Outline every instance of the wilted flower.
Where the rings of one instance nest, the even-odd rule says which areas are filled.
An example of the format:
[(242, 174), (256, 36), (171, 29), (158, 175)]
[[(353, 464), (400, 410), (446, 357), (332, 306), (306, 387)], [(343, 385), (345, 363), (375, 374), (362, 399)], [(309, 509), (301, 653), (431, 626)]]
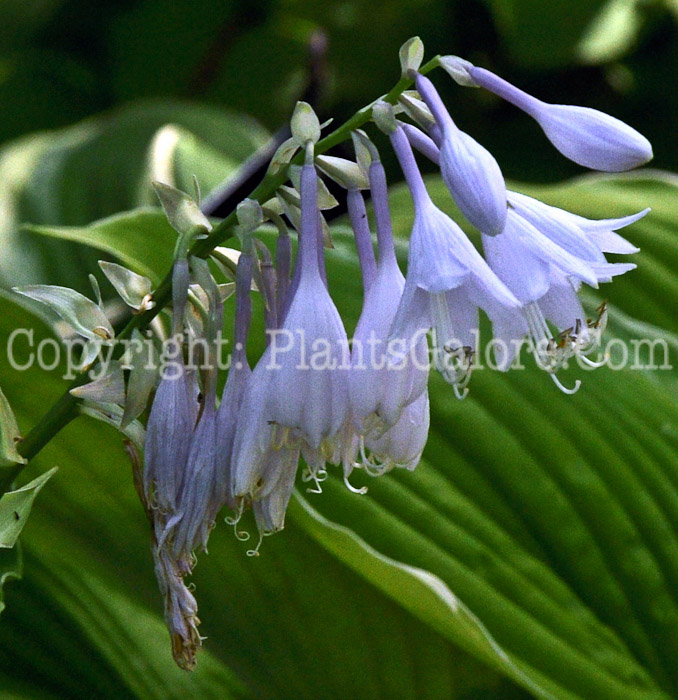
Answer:
[(212, 509), (216, 487), (216, 458), (217, 454), (216, 413), (214, 392), (211, 388), (206, 394), (200, 419), (191, 437), (185, 477), (181, 494), (177, 506), (177, 514), (168, 524), (168, 529), (172, 526), (171, 547), (175, 557), (190, 562), (190, 553), (199, 545), (206, 550), (207, 540), (215, 518)]
[(252, 279), (254, 259), (250, 253), (244, 252), (239, 258), (236, 271), (236, 305), (233, 350), (229, 372), (223, 391), (221, 401), (216, 418), (217, 432), (217, 470), (219, 475), (215, 496), (216, 500), (213, 510), (217, 511), (224, 503), (232, 508), (236, 506), (231, 490), (232, 455), (236, 429), (241, 412), (243, 397), (252, 373), (246, 354), (246, 347), (251, 317), (250, 287)]
[(164, 600), (164, 616), (171, 640), (173, 656), (178, 666), (187, 671), (193, 670), (196, 665), (195, 655), (202, 644), (202, 639), (198, 631), (200, 621), (197, 616), (198, 606), (195, 598), (183, 580), (184, 573), (177, 568), (176, 562), (165, 549), (154, 544), (153, 549), (155, 572), (160, 592)]

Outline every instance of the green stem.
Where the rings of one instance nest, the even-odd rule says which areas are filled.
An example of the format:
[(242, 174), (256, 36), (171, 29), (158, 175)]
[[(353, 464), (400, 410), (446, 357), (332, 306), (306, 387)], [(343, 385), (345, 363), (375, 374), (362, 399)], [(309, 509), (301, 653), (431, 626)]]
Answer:
[[(28, 460), (32, 459), (59, 431), (78, 415), (77, 399), (69, 393), (70, 389), (84, 382), (84, 374), (75, 380), (69, 388), (28, 434), (17, 448), (19, 453)], [(156, 306), (145, 312), (134, 316), (117, 336), (118, 340), (130, 338), (134, 329), (144, 330), (169, 302), (171, 298), (171, 269), (152, 295)], [(350, 138), (351, 132), (362, 127), (370, 121), (372, 113), (372, 103), (357, 112), (346, 122), (317, 143), (315, 147), (315, 155), (320, 155)], [(233, 229), (237, 222), (235, 209), (213, 228), (208, 237), (197, 241), (190, 250), (190, 255), (207, 258), (215, 248), (233, 236)], [(269, 172), (249, 196), (262, 204), (275, 195), (276, 190), (288, 180), (288, 166), (273, 174)], [(382, 99), (395, 105), (400, 95), (414, 83), (412, 78), (402, 77)], [(439, 65), (437, 56), (419, 68), (424, 75)], [(304, 157), (300, 151), (291, 163), (300, 164)], [(16, 474), (20, 471), (23, 465), (17, 465)], [(121, 354), (124, 348), (120, 346), (116, 349)], [(114, 357), (120, 357), (117, 352)]]

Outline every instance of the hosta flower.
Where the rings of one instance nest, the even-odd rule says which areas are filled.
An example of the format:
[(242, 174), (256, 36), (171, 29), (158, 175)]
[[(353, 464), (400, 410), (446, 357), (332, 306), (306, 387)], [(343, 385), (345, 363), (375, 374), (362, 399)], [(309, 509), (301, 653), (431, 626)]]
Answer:
[(317, 448), (324, 444), (331, 453), (333, 439), (343, 425), (348, 412), (348, 341), (341, 319), (322, 278), (318, 259), (320, 252), (318, 231), (317, 178), (314, 166), (308, 163), (302, 170), (301, 189), (302, 221), (301, 225), (299, 263), (301, 267), (298, 284), (282, 327), (262, 359), (266, 361), (269, 375), (267, 419), (275, 425), (278, 439), (287, 434), (293, 439), (301, 438), (312, 448)]
[(469, 65), (467, 71), (473, 81), (523, 110), (537, 121), (552, 144), (569, 159), (587, 168), (610, 172), (626, 171), (647, 163), (653, 156), (652, 147), (649, 141), (637, 131), (618, 119), (594, 109), (578, 106), (546, 103), (517, 88), (488, 70)]
[(401, 301), (390, 332), (391, 339), (414, 339), (422, 330), (435, 329), (436, 363), (446, 380), (452, 384), (458, 396), (463, 396), (464, 387), (470, 375), (471, 363), (477, 340), (478, 309), (517, 308), (520, 303), (490, 268), (455, 222), (434, 205), (427, 192), (408, 141), (402, 129), (398, 127), (390, 136), (412, 194), (415, 207), (415, 218), (410, 241), (407, 278)]
[(241, 412), (243, 397), (252, 373), (246, 354), (246, 347), (251, 317), (251, 308), (250, 289), (253, 272), (253, 255), (244, 252), (239, 258), (236, 271), (236, 305), (233, 350), (229, 372), (223, 391), (221, 401), (216, 418), (217, 432), (217, 460), (219, 479), (216, 485), (214, 510), (218, 511), (221, 506), (225, 504), (232, 508), (236, 506), (231, 490), (232, 457), (236, 428)]
[[(299, 449), (284, 449), (272, 450), (269, 454), (269, 461), (268, 465), (271, 476), (266, 488), (253, 500), (252, 507), (257, 527), (261, 536), (274, 533), (283, 529), (286, 511), (294, 487), (299, 458)], [(251, 553), (257, 552), (256, 548)]]
[(552, 240), (574, 254), (583, 257), (590, 254), (592, 260), (604, 260), (600, 253), (632, 254), (640, 251), (615, 231), (635, 223), (649, 213), (649, 208), (628, 216), (612, 219), (592, 220), (544, 203), (523, 194), (511, 191), (509, 198), (513, 209), (519, 213)]
[(190, 447), (187, 459), (186, 473), (181, 492), (177, 505), (177, 514), (168, 524), (168, 529), (173, 528), (172, 538), (172, 552), (178, 560), (190, 561), (190, 553), (199, 546), (205, 549), (214, 518), (212, 508), (216, 486), (217, 442), (215, 397), (212, 388), (205, 397), (202, 413), (191, 438)]
[(189, 671), (193, 670), (196, 665), (196, 653), (201, 647), (202, 639), (198, 631), (199, 620), (197, 616), (198, 608), (196, 600), (192, 593), (183, 581), (184, 572), (179, 570), (175, 561), (164, 548), (160, 548), (154, 545), (152, 549), (155, 572), (160, 592), (164, 600), (164, 617), (172, 642), (172, 653), (177, 664), (183, 669)]
[(361, 450), (362, 466), (373, 475), (380, 475), (394, 468), (404, 468), (412, 471), (418, 464), (427, 441), (430, 421), (428, 390), (425, 391), (414, 401), (404, 408), (395, 424), (382, 433), (375, 431), (366, 434), (361, 441)]
[[(267, 418), (268, 412), (267, 400), (268, 380), (266, 365), (261, 364), (263, 357), (255, 368), (247, 384), (239, 412), (232, 454), (230, 490), (238, 516), (230, 521), (236, 525), (245, 504), (251, 503), (261, 538), (266, 534), (282, 529), (286, 507), (292, 491), (300, 454), (300, 444), (289, 445), (289, 436), (276, 434), (275, 428)], [(256, 554), (259, 545), (251, 552)]]
[(367, 293), (376, 275), (376, 262), (364, 200), (360, 191), (356, 189), (349, 189), (347, 193), (347, 205), (351, 226), (354, 232), (363, 285), (364, 295)]
[(173, 513), (182, 488), (191, 439), (198, 406), (194, 403), (182, 356), (181, 335), (189, 281), (188, 260), (180, 259), (175, 262), (173, 274), (173, 338), (166, 346), (165, 366), (155, 396), (147, 424), (145, 451), (144, 488), (147, 500), (164, 513)]
[(353, 338), (352, 367), (350, 378), (351, 413), (360, 431), (369, 432), (374, 430), (383, 433), (384, 429), (395, 424), (405, 406), (423, 391), (428, 378), (428, 370), (426, 366), (426, 341), (422, 334), (415, 351), (421, 360), (420, 366), (408, 362), (401, 370), (389, 366), (387, 347), (390, 331), (403, 291), (405, 280), (397, 264), (389, 211), (387, 187), (383, 166), (378, 162), (373, 162), (369, 169), (378, 238), (379, 259), (374, 278), (365, 296), (362, 312)]
[(203, 328), (206, 354), (206, 365), (203, 370), (202, 404), (196, 427), (192, 432), (184, 479), (176, 505), (176, 512), (167, 524), (167, 538), (177, 562), (184, 562), (187, 573), (192, 567), (191, 553), (199, 546), (205, 549), (218, 507), (216, 507), (218, 484), (221, 476), (218, 472), (217, 452), (216, 399), (217, 369), (216, 340), (222, 329), (223, 309), (219, 290), (204, 260), (191, 258), (192, 270), (208, 301), (208, 308)]
[(416, 80), (417, 89), (431, 111), (440, 129), (439, 158), (442, 177), (458, 206), (467, 219), (482, 232), (489, 235), (497, 235), (502, 231), (506, 217), (507, 203), (505, 182), (497, 162), (490, 153), (470, 136), (458, 128), (451, 117), (430, 80), (417, 73)]
[(311, 478), (315, 478), (325, 460), (336, 454), (349, 413), (348, 384), (348, 342), (343, 325), (320, 274), (317, 196), (317, 177), (313, 165), (307, 163), (302, 170), (301, 181), (302, 218), (301, 222), (298, 282), (282, 327), (277, 331), (253, 372), (244, 396), (233, 449), (233, 492), (236, 499), (247, 497), (258, 499), (269, 484), (278, 483), (278, 475), (267, 472), (269, 450), (299, 450), (302, 446), (316, 453), (319, 459), (311, 468)]
[[(397, 465), (414, 469), (425, 444), (428, 432), (428, 400), (423, 401), (429, 371), (426, 362), (427, 340), (422, 336), (414, 349), (420, 363), (407, 363), (400, 369), (390, 367), (387, 346), (390, 331), (402, 294), (405, 282), (396, 260), (388, 203), (387, 185), (383, 165), (375, 160), (370, 167), (370, 181), (378, 235), (379, 258), (374, 278), (366, 293), (362, 312), (354, 336), (350, 390), (352, 417), (361, 436), (353, 446), (361, 465), (373, 473), (389, 469)], [(358, 456), (358, 446), (362, 447)]]
[[(600, 311), (600, 317), (591, 323), (587, 319), (576, 293), (582, 281), (594, 286), (632, 269), (636, 265), (607, 263), (599, 248), (591, 252), (588, 238), (578, 226), (571, 224), (569, 234), (563, 217), (550, 219), (549, 212), (530, 202), (531, 211), (539, 210), (543, 218), (532, 216), (532, 222), (542, 224), (539, 230), (529, 220), (513, 209), (509, 211), (506, 228), (500, 237), (483, 237), (483, 244), (489, 264), (522, 303), (522, 309), (491, 313), (495, 338), (495, 355), (499, 369), (508, 369), (525, 335), (530, 337), (535, 358), (540, 367), (550, 372), (554, 381), (563, 391), (570, 392), (556, 378), (555, 373), (571, 356), (578, 355), (586, 364), (596, 365), (585, 356), (597, 346), (604, 321), (604, 306)], [(553, 241), (554, 237), (571, 250), (579, 250), (587, 258), (579, 257)], [(554, 334), (549, 326), (548, 320), (559, 330)]]

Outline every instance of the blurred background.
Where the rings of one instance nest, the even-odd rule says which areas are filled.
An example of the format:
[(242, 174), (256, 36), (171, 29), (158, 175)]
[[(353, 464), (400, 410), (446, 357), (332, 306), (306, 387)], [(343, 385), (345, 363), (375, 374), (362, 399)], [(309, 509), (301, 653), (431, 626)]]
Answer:
[[(7, 607), (0, 620), (0, 698), (11, 700), (296, 698), (430, 698), (434, 700), (522, 700), (536, 695), (524, 674), (570, 700), (667, 700), (678, 692), (678, 557), (678, 428), (675, 373), (597, 372), (576, 397), (562, 397), (537, 369), (509, 375), (480, 372), (468, 399), (460, 405), (438, 379), (432, 390), (432, 430), (424, 461), (414, 474), (397, 473), (372, 483), (367, 497), (354, 497), (333, 477), (314, 505), (345, 530), (311, 517), (296, 499), (285, 532), (265, 543), (265, 555), (253, 563), (226, 527), (217, 528), (196, 577), (207, 642), (198, 671), (191, 677), (173, 668), (148, 549), (148, 533), (117, 433), (90, 420), (71, 425), (28, 470), (34, 475), (58, 463), (63, 470), (39, 499), (26, 529), (24, 580), (7, 586)], [(239, 165), (288, 121), (296, 99), (305, 98), (338, 124), (391, 87), (399, 78), (398, 47), (412, 35), (422, 37), (427, 57), (454, 53), (492, 70), (544, 100), (596, 107), (630, 123), (653, 142), (656, 168), (678, 171), (678, 0), (200, 0), (0, 0), (0, 287), (31, 283), (65, 284), (91, 295), (87, 277), (103, 254), (114, 255), (158, 281), (168, 267), (175, 235), (157, 216), (145, 229), (139, 219), (107, 248), (103, 230), (54, 229), (45, 237), (22, 230), (22, 223), (74, 228), (156, 201), (149, 181), (158, 178), (188, 190), (195, 172), (205, 193), (236, 173)], [(440, 70), (432, 75), (456, 121), (494, 154), (507, 177), (553, 203), (599, 218), (655, 208), (628, 236), (643, 249), (635, 272), (614, 283), (612, 335), (667, 331), (676, 351), (676, 183), (669, 178), (585, 181), (549, 192), (528, 183), (555, 183), (584, 172), (557, 154), (531, 119), (481, 90), (463, 89)], [(427, 594), (398, 578), (376, 551), (438, 575), (520, 664), (519, 672), (496, 649), (486, 650), (477, 627), (446, 609), (426, 614)], [(36, 371), (17, 377), (2, 361), (0, 381), (24, 429), (29, 429), (64, 388), (58, 378)], [(332, 255), (355, 321), (361, 295), (352, 247)], [(25, 323), (26, 314), (1, 294), (1, 333)], [(412, 209), (404, 193), (394, 194), (397, 233), (406, 237)], [(66, 241), (100, 235), (103, 253)], [(388, 179), (397, 183), (402, 175), (391, 160)], [(365, 554), (348, 526), (373, 548)]]
[[(678, 91), (673, 88), (678, 62), (678, 3), (672, 0), (421, 0), (415, 3), (398, 0), (287, 1), (237, 0), (121, 0), (101, 4), (76, 0), (4, 0), (0, 1), (0, 195), (0, 238), (4, 249), (35, 247), (36, 243), (17, 232), (20, 223), (79, 225), (142, 204), (154, 204), (147, 164), (140, 158), (161, 126), (169, 122), (188, 130), (194, 142), (181, 149), (185, 167), (199, 173), (204, 190), (221, 181), (243, 158), (286, 122), (297, 98), (311, 100), (322, 117), (333, 116), (338, 123), (388, 89), (398, 78), (397, 50), (405, 39), (417, 33), (424, 41), (427, 56), (454, 53), (493, 70), (545, 100), (576, 103), (602, 109), (630, 123), (650, 138), (655, 148), (654, 167), (678, 169), (675, 125), (678, 121)], [(534, 122), (484, 91), (460, 89), (441, 72), (435, 79), (458, 123), (495, 154), (507, 178), (529, 182), (553, 182), (581, 172), (578, 166), (556, 157)], [(72, 268), (60, 269), (52, 251), (15, 252), (0, 261), (0, 283), (62, 281)], [(227, 119), (228, 112), (251, 116), (263, 129), (238, 119)], [(391, 181), (401, 177), (391, 161)]]
[[(288, 1), (238, 0), (129, 0), (101, 3), (76, 0), (1, 0), (0, 5), (0, 142), (7, 142), (34, 131), (59, 128), (105, 112), (110, 117), (138, 102), (157, 105), (200, 104), (250, 115), (272, 132), (287, 121), (296, 98), (309, 97), (323, 115), (331, 115), (339, 122), (389, 88), (398, 77), (397, 51), (404, 39), (416, 33), (424, 40), (427, 56), (454, 53), (493, 70), (545, 100), (579, 103), (605, 110), (625, 120), (648, 136), (655, 146), (655, 167), (678, 169), (675, 129), (678, 113), (678, 91), (673, 88), (678, 60), (677, 24), (678, 2), (667, 0), (423, 0), (414, 3), (397, 0)], [(482, 91), (462, 91), (442, 75), (436, 79), (458, 122), (496, 155), (508, 178), (524, 180), (556, 180), (577, 172), (577, 166), (552, 157), (552, 150), (529, 119)], [(530, 145), (527, 149), (512, 148), (517, 141)], [(313, 72), (313, 86), (309, 95), (309, 72)], [(218, 134), (211, 139), (218, 148)]]
[[(0, 239), (4, 253), (0, 266), (0, 284), (70, 280), (78, 288), (82, 287), (71, 264), (60, 265), (62, 250), (18, 232), (20, 223), (79, 225), (143, 204), (155, 204), (149, 174), (162, 179), (162, 172), (149, 173), (147, 154), (160, 127), (169, 122), (186, 131), (173, 161), (182, 160), (180, 171), (198, 173), (205, 192), (231, 174), (236, 165), (285, 123), (297, 98), (311, 100), (322, 117), (333, 116), (338, 123), (391, 87), (398, 77), (397, 49), (405, 39), (417, 33), (424, 41), (427, 56), (455, 53), (493, 70), (543, 99), (600, 108), (628, 122), (650, 138), (655, 148), (654, 167), (678, 170), (675, 124), (678, 120), (678, 91), (672, 88), (678, 66), (678, 3), (672, 0), (428, 0), (415, 2), (368, 0), (317, 1), (207, 0), (198, 5), (190, 0), (122, 0), (100, 4), (76, 0), (0, 0)], [(508, 178), (528, 182), (553, 182), (581, 172), (579, 167), (555, 155), (534, 122), (484, 91), (459, 88), (441, 72), (434, 77), (457, 122), (495, 155)], [(390, 160), (390, 181), (401, 176)], [(68, 254), (76, 258), (88, 255), (73, 247)]]

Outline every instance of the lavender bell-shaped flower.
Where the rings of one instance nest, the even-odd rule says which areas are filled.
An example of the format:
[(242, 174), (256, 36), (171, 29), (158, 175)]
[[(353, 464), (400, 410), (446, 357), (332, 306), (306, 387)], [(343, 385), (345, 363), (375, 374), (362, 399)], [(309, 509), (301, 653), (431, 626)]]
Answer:
[[(252, 508), (260, 537), (280, 531), (284, 526), (286, 510), (293, 491), (299, 459), (299, 449), (283, 449), (271, 450), (268, 457), (267, 471), (270, 475), (267, 487), (252, 501)], [(257, 553), (258, 547), (247, 553), (252, 555)]]
[[(236, 526), (247, 503), (251, 503), (260, 536), (259, 543), (255, 549), (247, 551), (249, 556), (256, 555), (264, 535), (283, 529), (286, 508), (293, 489), (301, 448), (299, 444), (292, 445), (276, 441), (277, 436), (273, 425), (268, 419), (268, 396), (270, 367), (264, 363), (265, 354), (255, 368), (247, 383), (238, 417), (231, 461), (230, 488), (237, 516), (227, 521)], [(249, 535), (239, 533), (236, 527), (236, 534), (239, 539), (247, 539)]]
[(217, 468), (218, 478), (214, 508), (217, 512), (224, 503), (233, 509), (236, 505), (231, 491), (232, 481), (232, 455), (237, 423), (239, 419), (244, 394), (252, 373), (247, 357), (246, 350), (247, 339), (251, 318), (251, 306), (250, 289), (252, 280), (254, 260), (251, 252), (243, 252), (238, 261), (236, 272), (236, 307), (235, 316), (234, 345), (229, 372), (223, 391), (216, 419), (217, 431)]
[[(235, 348), (217, 419), (219, 426), (218, 436), (220, 472), (218, 499), (236, 510), (236, 517), (226, 519), (236, 527), (247, 501), (251, 503), (260, 536), (259, 543), (255, 549), (248, 551), (248, 555), (256, 555), (264, 535), (283, 529), (286, 508), (293, 488), (300, 452), (299, 446), (291, 447), (274, 442), (274, 427), (267, 419), (267, 398), (269, 379), (268, 360), (261, 359), (254, 371), (250, 370), (246, 355), (246, 343), (251, 317), (251, 303), (249, 293), (254, 261), (251, 254), (242, 253), (236, 273), (236, 318), (234, 340)], [(241, 539), (248, 539), (247, 533), (240, 533), (235, 527), (236, 535)]]
[(378, 239), (379, 259), (373, 278), (367, 287), (362, 312), (354, 334), (350, 383), (351, 407), (354, 420), (360, 432), (368, 434), (380, 434), (397, 423), (405, 406), (424, 391), (428, 380), (427, 343), (423, 333), (413, 350), (419, 362), (408, 363), (401, 369), (390, 368), (387, 347), (389, 334), (405, 285), (405, 279), (397, 263), (389, 214), (387, 185), (383, 165), (375, 160), (370, 167), (370, 179)]
[(191, 265), (197, 281), (206, 294), (209, 301), (208, 313), (205, 322), (205, 345), (207, 349), (206, 366), (203, 373), (203, 396), (202, 409), (196, 426), (191, 438), (184, 482), (177, 504), (177, 514), (168, 524), (168, 529), (173, 526), (172, 541), (172, 551), (177, 560), (190, 563), (192, 551), (199, 546), (205, 549), (217, 510), (216, 504), (218, 499), (217, 448), (216, 401), (217, 367), (217, 341), (222, 329), (223, 308), (218, 287), (211, 275), (206, 261), (198, 258), (191, 258)]
[(456, 59), (460, 71), (465, 72), (473, 83), (494, 93), (523, 110), (537, 121), (552, 144), (567, 158), (587, 168), (609, 172), (625, 171), (641, 166), (653, 158), (652, 145), (643, 135), (622, 121), (600, 111), (586, 107), (546, 103), (526, 93), (489, 71), (472, 65), (460, 59)]
[[(324, 446), (331, 454), (333, 446), (332, 442), (346, 420), (348, 412), (348, 341), (341, 319), (322, 278), (318, 260), (319, 251), (317, 195), (317, 176), (312, 161), (312, 146), (307, 151), (307, 164), (302, 168), (301, 183), (301, 222), (299, 264), (301, 268), (296, 289), (284, 322), (264, 358), (269, 362), (268, 420), (276, 426), (276, 440), (286, 442), (285, 435), (293, 441), (300, 438), (313, 450)], [(278, 335), (284, 339), (282, 347)]]
[(396, 424), (381, 434), (376, 433), (366, 434), (363, 439), (361, 445), (362, 466), (372, 475), (380, 475), (394, 468), (404, 468), (412, 471), (418, 464), (427, 441), (430, 422), (429, 399), (427, 389), (416, 400), (404, 408)]
[(155, 395), (148, 421), (144, 454), (145, 464), (143, 480), (146, 500), (169, 517), (175, 512), (184, 479), (191, 437), (195, 423), (197, 407), (192, 401), (182, 355), (183, 322), (189, 283), (188, 259), (180, 258), (175, 261), (173, 272), (173, 303), (172, 338), (166, 345), (161, 380)]
[(389, 134), (409, 186), (415, 204), (415, 218), (411, 236), (408, 260), (408, 273), (402, 298), (390, 332), (390, 339), (412, 339), (433, 326), (435, 333), (436, 350), (435, 357), (437, 366), (447, 381), (452, 384), (458, 397), (463, 399), (465, 386), (470, 376), (472, 358), (477, 343), (478, 307), (488, 310), (499, 308), (517, 308), (520, 303), (492, 271), (456, 223), (434, 205), (427, 192), (409, 143), (401, 127), (397, 127)]
[(582, 217), (562, 209), (546, 204), (521, 193), (509, 192), (509, 198), (512, 208), (552, 240), (573, 254), (586, 259), (601, 261), (606, 260), (600, 253), (630, 254), (639, 252), (638, 248), (616, 233), (617, 230), (635, 223), (650, 212), (649, 208), (628, 216), (613, 219), (593, 220)]
[(440, 150), (439, 159), (442, 177), (457, 204), (464, 215), (474, 226), (487, 235), (497, 235), (503, 230), (507, 208), (506, 186), (500, 169), (494, 157), (482, 146), (470, 136), (458, 128), (451, 117), (430, 80), (422, 75), (416, 74), (416, 88), (434, 116), (440, 130), (439, 143)]
[[(349, 192), (349, 212), (356, 239), (363, 279), (364, 297), (363, 309), (353, 339), (350, 385), (352, 420), (355, 426), (353, 439), (348, 439), (353, 460), (343, 462), (345, 482), (351, 490), (364, 493), (366, 488), (356, 489), (347, 481), (353, 466), (361, 466), (374, 476), (397, 466), (415, 467), (428, 437), (428, 400), (425, 388), (428, 377), (426, 338), (422, 337), (417, 347), (420, 363), (405, 366), (398, 372), (388, 367), (387, 343), (389, 331), (401, 297), (405, 281), (396, 261), (388, 202), (388, 193), (385, 173), (375, 147), (370, 144), (372, 160), (369, 170), (379, 249), (379, 262), (375, 264), (370, 232), (360, 194)], [(410, 395), (420, 396), (410, 403)], [(356, 194), (361, 199), (356, 207)]]
[(319, 248), (317, 194), (317, 176), (312, 161), (312, 148), (309, 147), (301, 176), (301, 224), (298, 280), (282, 327), (275, 332), (267, 349), (255, 368), (244, 396), (233, 449), (233, 494), (236, 499), (250, 498), (255, 501), (265, 499), (275, 486), (288, 483), (279, 479), (280, 467), (298, 459), (299, 452), (303, 447), (309, 466), (309, 478), (319, 483), (324, 474), (324, 462), (340, 452), (338, 448), (349, 413), (348, 384), (349, 354), (346, 332), (322, 278), (319, 263)]
[[(570, 222), (568, 230), (565, 217), (554, 216), (533, 201), (521, 205), (524, 217), (515, 209), (510, 209), (505, 230), (500, 237), (483, 237), (483, 244), (489, 264), (523, 304), (520, 310), (506, 310), (490, 314), (493, 322), (495, 358), (499, 369), (507, 370), (526, 335), (531, 338), (534, 355), (539, 366), (549, 372), (559, 389), (572, 394), (579, 386), (579, 381), (573, 390), (564, 388), (554, 373), (573, 355), (577, 355), (586, 365), (595, 366), (599, 364), (587, 359), (586, 355), (597, 347), (604, 322), (605, 310), (601, 306), (599, 318), (589, 324), (577, 295), (577, 291), (582, 281), (594, 286), (634, 268), (632, 264), (607, 263), (599, 248), (594, 245), (591, 252), (588, 238), (576, 224)], [(551, 321), (560, 331), (555, 338), (546, 321)]]

